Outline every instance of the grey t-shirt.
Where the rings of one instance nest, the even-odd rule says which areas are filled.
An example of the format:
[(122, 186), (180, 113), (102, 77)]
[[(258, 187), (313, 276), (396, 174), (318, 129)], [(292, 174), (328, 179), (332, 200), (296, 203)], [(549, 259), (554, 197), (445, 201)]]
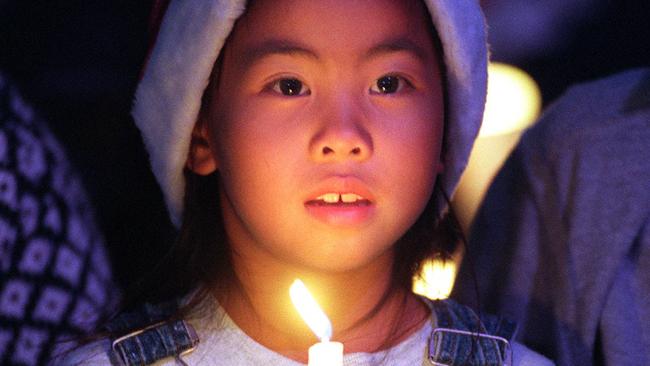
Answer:
[[(200, 343), (194, 351), (182, 357), (183, 361), (190, 365), (252, 365), (287, 366), (304, 366), (304, 364), (294, 361), (263, 346), (244, 333), (232, 320), (218, 304), (213, 310), (206, 312), (210, 315), (197, 318), (188, 318), (188, 322), (194, 327), (200, 339)], [(352, 353), (344, 355), (343, 366), (372, 366), (379, 365), (400, 366), (429, 365), (425, 356), (428, 340), (435, 322), (432, 317), (432, 322), (428, 322), (406, 339), (392, 348), (374, 353)], [(107, 352), (110, 347), (110, 343), (107, 339), (87, 345), (68, 355), (58, 364), (65, 365), (107, 365), (111, 363)], [(519, 344), (512, 344), (514, 366), (542, 366), (553, 365), (553, 363)], [(176, 360), (167, 357), (154, 365), (175, 365)]]

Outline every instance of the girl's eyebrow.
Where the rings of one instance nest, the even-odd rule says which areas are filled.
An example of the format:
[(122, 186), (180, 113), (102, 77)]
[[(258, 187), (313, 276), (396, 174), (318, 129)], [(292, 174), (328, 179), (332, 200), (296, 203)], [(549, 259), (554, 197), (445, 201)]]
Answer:
[(422, 62), (428, 62), (425, 50), (413, 41), (407, 37), (397, 37), (395, 38), (391, 38), (380, 42), (367, 51), (363, 58), (367, 60), (372, 59), (387, 54), (402, 52), (410, 53)]
[(270, 39), (264, 41), (244, 50), (241, 60), (242, 68), (247, 68), (262, 59), (274, 55), (287, 55), (304, 57), (312, 59), (317, 59), (320, 57), (312, 50), (311, 50), (306, 46), (294, 41), (281, 39)]

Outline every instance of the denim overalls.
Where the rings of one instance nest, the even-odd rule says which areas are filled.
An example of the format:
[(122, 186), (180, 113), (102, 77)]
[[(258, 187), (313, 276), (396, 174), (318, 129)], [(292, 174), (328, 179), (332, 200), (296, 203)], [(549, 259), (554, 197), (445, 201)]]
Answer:
[[(478, 317), (474, 311), (451, 300), (426, 301), (430, 308), (436, 314), (436, 323), (429, 340), (427, 352), (429, 365), (451, 365), (493, 366), (510, 365), (512, 357), (509, 342), (515, 330), (515, 324), (505, 319), (489, 315)], [(138, 312), (121, 314), (107, 325), (108, 331), (125, 334), (112, 340), (112, 351), (109, 356), (114, 364), (130, 366), (150, 364), (167, 357), (173, 357), (183, 366), (182, 356), (192, 351), (199, 342), (199, 338), (190, 324), (183, 320), (170, 318), (177, 308), (177, 302), (154, 305), (146, 305)]]

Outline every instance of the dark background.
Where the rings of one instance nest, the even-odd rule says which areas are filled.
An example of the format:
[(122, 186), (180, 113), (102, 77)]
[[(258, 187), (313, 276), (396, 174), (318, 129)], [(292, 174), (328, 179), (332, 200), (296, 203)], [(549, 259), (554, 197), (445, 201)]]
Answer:
[[(80, 171), (95, 205), (99, 222), (104, 231), (119, 284), (126, 285), (155, 263), (173, 238), (173, 229), (170, 225), (160, 192), (148, 168), (147, 158), (129, 114), (133, 93), (147, 48), (147, 24), (151, 0), (113, 1), (0, 1), (0, 67), (17, 83), (23, 94), (49, 123), (51, 128), (67, 148), (70, 158)], [(494, 42), (493, 59), (507, 61), (517, 65), (530, 73), (541, 86), (545, 104), (553, 100), (570, 84), (604, 76), (628, 68), (650, 65), (650, 12), (647, 0), (602, 0), (602, 10), (571, 29), (561, 47), (543, 50), (530, 57), (506, 57), (508, 44)]]
[(125, 285), (155, 263), (168, 245), (173, 236), (159, 189), (148, 167), (147, 156), (141, 143), (140, 136), (129, 115), (134, 89), (147, 47), (147, 25), (151, 1), (122, 1), (75, 0), (71, 1), (8, 1), (2, 5), (0, 19), (0, 67), (6, 71), (20, 87), (23, 94), (49, 123), (50, 127), (66, 147), (69, 157), (78, 168), (95, 205), (99, 224), (103, 228), (119, 284)]

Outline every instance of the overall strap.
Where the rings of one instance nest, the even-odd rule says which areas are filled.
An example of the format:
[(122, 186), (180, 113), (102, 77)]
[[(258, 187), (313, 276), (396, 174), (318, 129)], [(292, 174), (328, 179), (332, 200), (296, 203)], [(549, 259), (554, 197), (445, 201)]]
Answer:
[(450, 365), (496, 366), (509, 365), (511, 361), (511, 352), (509, 342), (513, 335), (516, 327), (515, 323), (500, 317), (489, 315), (478, 316), (471, 308), (461, 305), (451, 300), (430, 301), (431, 308), (435, 313), (437, 321), (429, 341), (428, 350), (428, 357), (432, 365)]
[(192, 351), (200, 341), (193, 327), (182, 319), (170, 319), (178, 305), (174, 302), (162, 304), (154, 305), (147, 304), (140, 311), (129, 313), (124, 313), (114, 319), (107, 325), (107, 329), (114, 333), (121, 333), (125, 335), (112, 340), (112, 352), (111, 359), (120, 365), (130, 366), (135, 365), (147, 365), (168, 357), (174, 357), (183, 365), (181, 356)]

